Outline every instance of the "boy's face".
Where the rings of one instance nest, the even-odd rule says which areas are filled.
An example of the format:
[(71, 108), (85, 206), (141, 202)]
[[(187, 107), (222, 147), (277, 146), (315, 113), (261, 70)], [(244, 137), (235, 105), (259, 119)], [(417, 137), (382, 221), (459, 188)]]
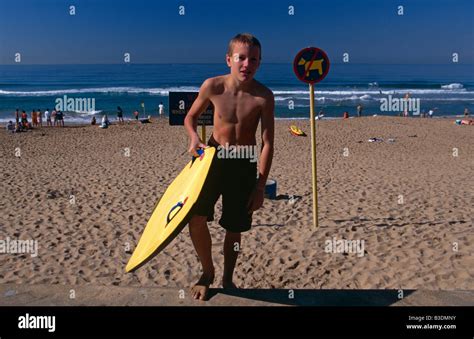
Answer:
[(239, 43), (235, 43), (233, 46), (232, 56), (226, 55), (227, 64), (231, 69), (231, 73), (233, 77), (237, 79), (241, 82), (246, 82), (252, 80), (260, 64), (260, 49), (255, 46), (250, 46), (245, 44)]

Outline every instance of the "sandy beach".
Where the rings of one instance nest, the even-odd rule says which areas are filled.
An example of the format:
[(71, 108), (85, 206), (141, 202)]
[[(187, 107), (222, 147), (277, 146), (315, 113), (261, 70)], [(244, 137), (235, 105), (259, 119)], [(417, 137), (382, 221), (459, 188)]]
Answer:
[[(319, 214), (319, 230), (312, 231), (311, 158), (310, 137), (295, 137), (288, 132), (288, 125), (295, 124), (309, 134), (309, 122), (305, 120), (277, 120), (276, 125), (275, 152), (270, 178), (277, 181), (277, 200), (266, 199), (263, 208), (254, 214), (253, 228), (242, 238), (242, 248), (235, 272), (235, 284), (244, 289), (391, 289), (474, 290), (474, 184), (474, 126), (456, 126), (451, 119), (432, 119), (380, 117), (317, 121), (317, 151)], [(124, 268), (158, 199), (189, 159), (186, 153), (188, 143), (184, 128), (168, 126), (167, 119), (159, 119), (148, 125), (113, 125), (104, 131), (95, 126), (72, 126), (64, 128), (40, 128), (24, 133), (11, 134), (2, 129), (0, 136), (1, 172), (0, 195), (0, 240), (37, 240), (37, 255), (8, 253), (0, 254), (0, 284), (51, 285), (52, 290), (58, 285), (188, 288), (200, 277), (200, 267), (187, 228), (162, 252), (135, 273), (125, 274)], [(217, 278), (213, 286), (219, 287), (223, 264), (222, 250), (224, 231), (215, 221), (209, 224), (213, 242), (213, 252)], [(327, 243), (340, 240), (364, 240), (364, 253), (328, 253)], [(221, 201), (216, 205), (216, 219), (221, 216)], [(369, 137), (383, 139), (379, 142), (368, 142)]]

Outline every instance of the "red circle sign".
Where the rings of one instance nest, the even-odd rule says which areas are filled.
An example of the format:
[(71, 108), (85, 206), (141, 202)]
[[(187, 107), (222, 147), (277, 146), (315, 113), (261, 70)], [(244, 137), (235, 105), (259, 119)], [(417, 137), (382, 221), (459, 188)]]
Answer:
[(300, 51), (296, 56), (294, 60), (293, 65), (294, 72), (298, 79), (306, 83), (314, 84), (321, 81), (325, 78), (329, 71), (330, 65), (329, 59), (326, 53), (322, 50), (318, 48), (313, 47), (309, 47)]

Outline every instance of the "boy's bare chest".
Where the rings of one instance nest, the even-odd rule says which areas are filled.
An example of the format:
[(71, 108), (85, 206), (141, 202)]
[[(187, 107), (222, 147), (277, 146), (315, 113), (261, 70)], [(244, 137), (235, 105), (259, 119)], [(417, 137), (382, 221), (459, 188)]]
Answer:
[(252, 120), (259, 117), (261, 112), (262, 104), (261, 100), (248, 94), (240, 95), (234, 95), (226, 93), (221, 94), (212, 98), (212, 102), (219, 119), (225, 122), (234, 123), (241, 122), (249, 119)]

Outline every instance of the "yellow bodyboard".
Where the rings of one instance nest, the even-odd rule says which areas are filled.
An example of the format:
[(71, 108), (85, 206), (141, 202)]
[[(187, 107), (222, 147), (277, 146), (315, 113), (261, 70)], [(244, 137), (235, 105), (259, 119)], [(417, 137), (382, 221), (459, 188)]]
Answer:
[(298, 136), (306, 136), (306, 134), (300, 129), (296, 126), (295, 125), (291, 125), (289, 128), (290, 131), (293, 135)]
[(166, 247), (181, 231), (189, 221), (190, 213), (200, 194), (213, 160), (216, 150), (213, 146), (204, 149), (200, 157), (196, 158), (189, 162), (186, 166), (170, 185), (155, 207), (142, 235), (126, 267), (126, 272), (130, 272), (135, 270), (140, 267)]

